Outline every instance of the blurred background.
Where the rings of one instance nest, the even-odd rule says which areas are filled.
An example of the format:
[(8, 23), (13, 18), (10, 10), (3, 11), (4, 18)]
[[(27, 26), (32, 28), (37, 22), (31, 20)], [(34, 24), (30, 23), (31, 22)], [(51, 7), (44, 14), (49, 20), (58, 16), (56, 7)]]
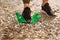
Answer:
[(24, 4), (23, 4), (22, 0), (0, 0), (0, 40), (60, 40), (60, 0), (49, 0), (49, 3), (51, 7), (55, 14), (56, 15), (58, 16), (56, 17), (48, 17), (43, 13), (41, 12), (41, 8), (42, 0), (31, 0), (30, 3), (30, 7), (32, 11), (31, 15), (35, 14), (34, 13), (34, 12), (38, 12), (42, 17), (42, 20), (38, 22), (35, 24), (22, 24), (17, 22), (16, 19), (16, 11), (20, 12), (22, 14), (24, 8)]

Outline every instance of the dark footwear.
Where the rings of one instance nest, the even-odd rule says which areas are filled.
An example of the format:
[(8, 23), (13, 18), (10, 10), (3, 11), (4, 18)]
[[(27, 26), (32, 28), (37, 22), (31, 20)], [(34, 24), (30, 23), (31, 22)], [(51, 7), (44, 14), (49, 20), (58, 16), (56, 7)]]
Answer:
[(49, 3), (46, 3), (43, 7), (42, 5), (42, 10), (46, 12), (49, 16), (57, 16), (53, 14), (52, 10), (49, 5)]
[(31, 12), (31, 11), (29, 7), (25, 7), (27, 8), (24, 8), (22, 15), (28, 23), (28, 20), (31, 20), (31, 14), (30, 16)]

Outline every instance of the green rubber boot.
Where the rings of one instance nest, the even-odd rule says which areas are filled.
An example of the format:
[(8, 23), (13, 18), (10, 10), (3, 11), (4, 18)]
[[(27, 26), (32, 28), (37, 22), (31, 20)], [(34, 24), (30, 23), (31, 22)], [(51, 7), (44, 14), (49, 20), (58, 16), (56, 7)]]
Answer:
[(35, 13), (31, 18), (31, 23), (35, 23), (39, 21), (41, 18), (41, 16), (37, 13)]
[(26, 23), (26, 21), (23, 17), (22, 14), (21, 16), (19, 12), (16, 12), (16, 16), (19, 23)]

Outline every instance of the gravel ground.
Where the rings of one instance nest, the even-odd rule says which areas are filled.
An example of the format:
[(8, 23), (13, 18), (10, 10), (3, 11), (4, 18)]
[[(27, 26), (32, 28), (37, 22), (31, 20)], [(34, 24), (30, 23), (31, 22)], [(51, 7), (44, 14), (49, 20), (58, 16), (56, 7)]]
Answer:
[(45, 14), (41, 12), (41, 6), (42, 0), (31, 0), (30, 5), (32, 11), (31, 15), (33, 15), (34, 12), (38, 12), (42, 17), (41, 21), (40, 21), (35, 24), (22, 24), (17, 22), (16, 19), (16, 14), (15, 16), (16, 13), (15, 12), (17, 11), (21, 13), (22, 13), (24, 5), (23, 7), (23, 5), (22, 0), (0, 0), (0, 40), (60, 40), (60, 13), (59, 15), (60, 11), (60, 0), (51, 0), (53, 1), (49, 0), (49, 3), (51, 7), (55, 14), (56, 15), (58, 16), (54, 17), (49, 17)]

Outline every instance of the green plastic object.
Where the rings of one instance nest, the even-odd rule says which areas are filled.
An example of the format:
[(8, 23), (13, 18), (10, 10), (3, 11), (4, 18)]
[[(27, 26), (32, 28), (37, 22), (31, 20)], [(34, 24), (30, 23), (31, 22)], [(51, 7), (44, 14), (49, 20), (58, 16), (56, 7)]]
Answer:
[(31, 23), (35, 23), (39, 21), (41, 19), (41, 15), (37, 14), (39, 13), (34, 13), (34, 14), (31, 18)]
[(21, 16), (19, 12), (16, 12), (16, 16), (19, 23), (25, 23), (27, 21), (23, 18), (22, 14)]
[[(39, 13), (34, 13), (34, 14), (31, 18), (31, 22), (29, 22), (33, 24), (37, 22), (41, 19), (41, 15), (37, 14)], [(27, 22), (22, 15), (21, 16), (19, 12), (16, 12), (17, 21), (20, 23), (27, 23)]]

